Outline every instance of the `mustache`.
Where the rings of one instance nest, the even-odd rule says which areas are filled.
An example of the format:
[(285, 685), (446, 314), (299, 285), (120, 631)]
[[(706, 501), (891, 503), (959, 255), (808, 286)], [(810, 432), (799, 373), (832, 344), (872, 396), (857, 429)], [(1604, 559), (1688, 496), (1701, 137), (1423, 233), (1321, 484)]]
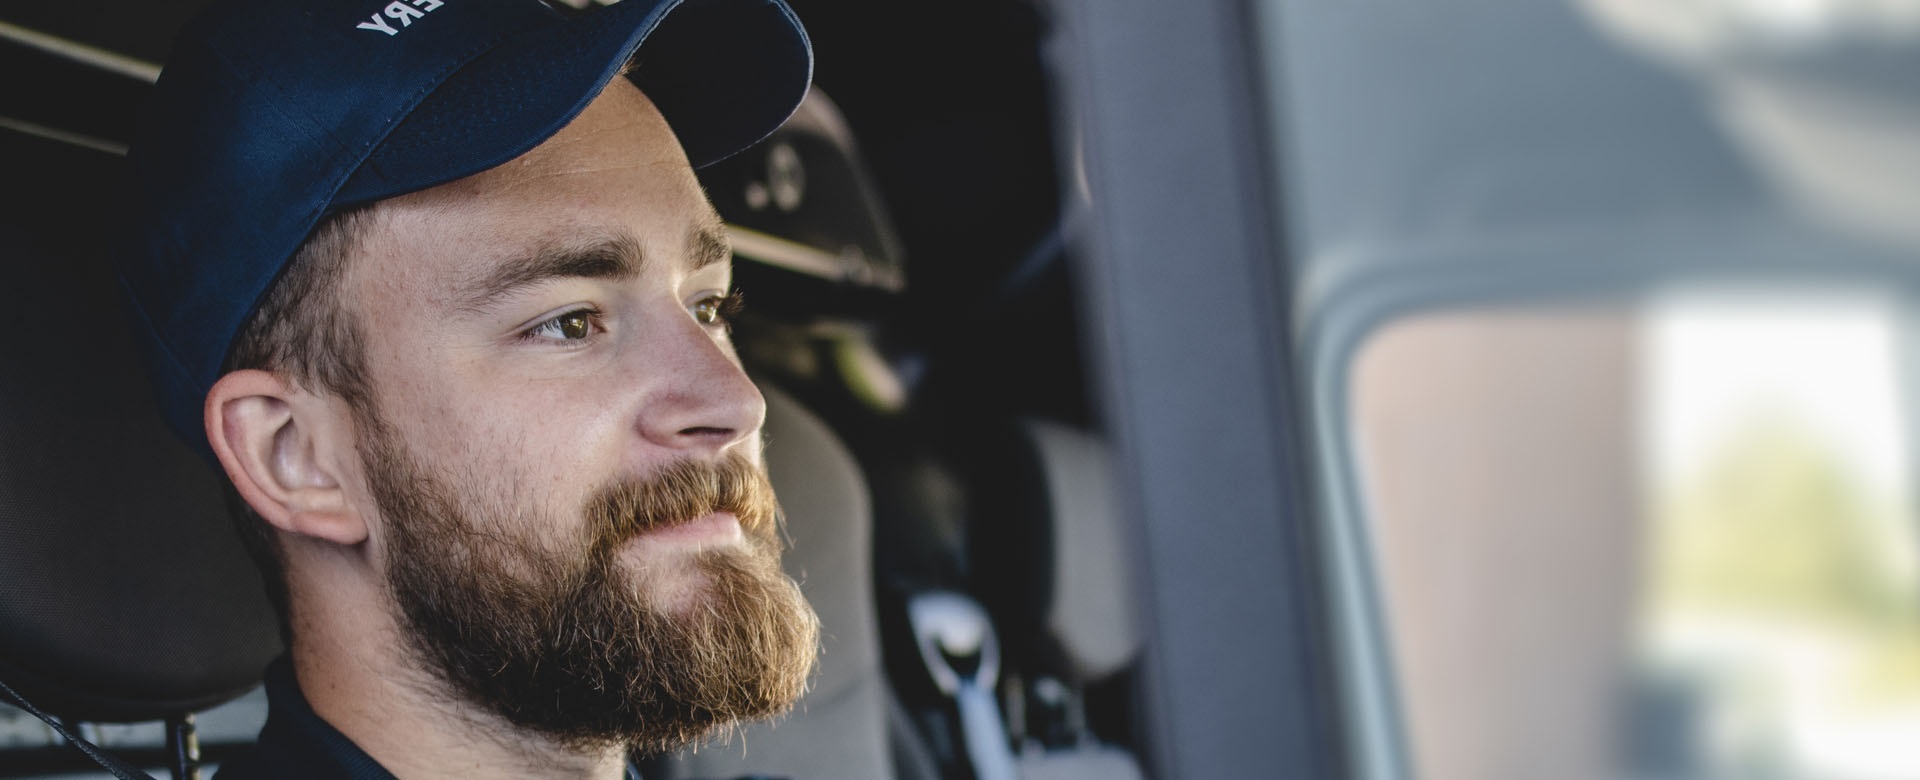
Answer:
[(721, 512), (733, 514), (749, 536), (767, 533), (778, 521), (778, 505), (762, 466), (742, 455), (730, 455), (718, 460), (688, 459), (674, 462), (645, 477), (617, 482), (600, 491), (589, 503), (587, 513), (600, 545), (617, 545), (637, 535), (685, 523), (710, 513)]

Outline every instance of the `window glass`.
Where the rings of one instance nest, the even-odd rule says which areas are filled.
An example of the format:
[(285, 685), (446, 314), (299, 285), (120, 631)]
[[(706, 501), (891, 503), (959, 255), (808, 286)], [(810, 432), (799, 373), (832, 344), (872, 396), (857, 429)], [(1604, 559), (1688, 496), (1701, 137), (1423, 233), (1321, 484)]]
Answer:
[(1424, 780), (1607, 778), (1873, 780), (1920, 776), (1920, 537), (1914, 531), (1899, 310), (1874, 295), (1764, 297), (1684, 293), (1641, 302), (1472, 308), (1413, 315), (1382, 328), (1358, 352), (1350, 377), (1352, 443), (1409, 768)]

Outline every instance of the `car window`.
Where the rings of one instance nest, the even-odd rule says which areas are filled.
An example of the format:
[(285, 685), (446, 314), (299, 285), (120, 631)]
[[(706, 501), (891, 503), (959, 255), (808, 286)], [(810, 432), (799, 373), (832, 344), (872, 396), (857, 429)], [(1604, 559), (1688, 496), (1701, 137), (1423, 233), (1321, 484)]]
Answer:
[(1283, 195), (1273, 220), (1287, 231), (1294, 325), (1318, 476), (1315, 495), (1352, 764), (1359, 778), (1890, 778), (1919, 776), (1920, 688), (1915, 687), (1920, 586), (1912, 492), (1914, 366), (1910, 332), (1920, 238), (1920, 105), (1911, 79), (1920, 49), (1920, 3), (1821, 1), (1465, 0), (1417, 4), (1268, 0), (1259, 4), (1272, 176)]
[(1511, 305), (1420, 313), (1386, 325), (1360, 350), (1353, 366), (1351, 427), (1411, 765), (1422, 778), (1623, 777), (1910, 777), (1916, 768), (1907, 746), (1920, 731), (1920, 537), (1913, 526), (1897, 308), (1870, 294), (1819, 296), (1801, 292), (1793, 296), (1679, 295), (1637, 302)]

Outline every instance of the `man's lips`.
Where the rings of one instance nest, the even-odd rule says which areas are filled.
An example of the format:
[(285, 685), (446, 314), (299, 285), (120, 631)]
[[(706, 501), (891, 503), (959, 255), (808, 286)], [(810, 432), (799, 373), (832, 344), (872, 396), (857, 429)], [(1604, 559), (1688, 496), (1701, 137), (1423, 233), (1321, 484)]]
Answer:
[(719, 544), (741, 541), (743, 534), (738, 518), (731, 512), (717, 511), (707, 513), (683, 522), (669, 524), (642, 532), (636, 539), (651, 542), (671, 544), (694, 544), (698, 545)]

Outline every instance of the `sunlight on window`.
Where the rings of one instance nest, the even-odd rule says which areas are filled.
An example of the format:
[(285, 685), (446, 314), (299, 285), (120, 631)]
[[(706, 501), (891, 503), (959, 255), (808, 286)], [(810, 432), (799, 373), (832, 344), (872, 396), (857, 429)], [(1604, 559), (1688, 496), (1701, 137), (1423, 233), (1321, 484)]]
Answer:
[(1917, 777), (1913, 747), (1920, 744), (1920, 566), (1906, 477), (1909, 472), (1898, 393), (1894, 307), (1871, 299), (1797, 301), (1681, 298), (1652, 307), (1644, 321), (1644, 409), (1649, 522), (1637, 643), (1637, 702), (1630, 714), (1641, 769), (1657, 776), (1884, 779)]

